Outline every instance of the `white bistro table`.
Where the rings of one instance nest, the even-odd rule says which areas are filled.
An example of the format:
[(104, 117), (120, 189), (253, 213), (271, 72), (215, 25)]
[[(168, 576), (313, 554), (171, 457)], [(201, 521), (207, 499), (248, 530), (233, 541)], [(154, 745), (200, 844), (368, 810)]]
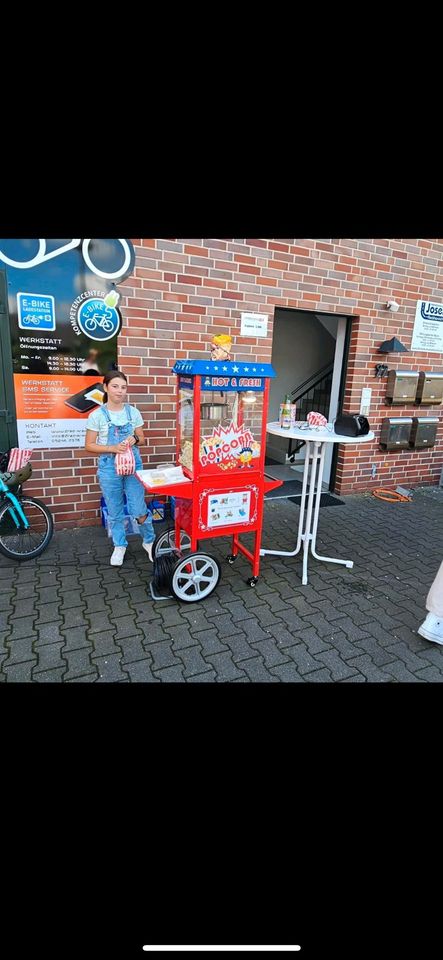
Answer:
[(359, 444), (373, 440), (375, 435), (372, 431), (361, 437), (343, 436), (335, 433), (331, 424), (326, 427), (306, 428), (295, 425), (289, 429), (282, 429), (277, 421), (267, 424), (268, 433), (288, 439), (304, 440), (306, 444), (306, 456), (303, 477), (297, 544), (293, 551), (285, 551), (261, 549), (260, 556), (270, 554), (289, 557), (297, 555), (303, 544), (303, 561), (302, 584), (306, 585), (308, 581), (308, 559), (309, 547), (315, 559), (333, 563), (343, 564), (348, 568), (353, 568), (353, 561), (327, 557), (316, 553), (316, 543), (324, 463), (326, 447), (327, 443)]

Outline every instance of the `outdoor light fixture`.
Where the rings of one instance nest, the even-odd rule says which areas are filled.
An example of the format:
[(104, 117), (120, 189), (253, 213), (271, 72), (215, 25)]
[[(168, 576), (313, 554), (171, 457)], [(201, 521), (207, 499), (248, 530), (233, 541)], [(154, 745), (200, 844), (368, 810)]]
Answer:
[(401, 352), (409, 352), (405, 346), (401, 342), (398, 338), (394, 337), (389, 340), (384, 341), (379, 347), (378, 352), (386, 353)]
[(393, 312), (397, 312), (399, 309), (399, 304), (394, 300), (389, 300), (386, 304), (385, 309), (390, 311)]
[(252, 404), (256, 402), (256, 393), (253, 391), (249, 391), (249, 390), (244, 392), (242, 397), (243, 403), (248, 404)]

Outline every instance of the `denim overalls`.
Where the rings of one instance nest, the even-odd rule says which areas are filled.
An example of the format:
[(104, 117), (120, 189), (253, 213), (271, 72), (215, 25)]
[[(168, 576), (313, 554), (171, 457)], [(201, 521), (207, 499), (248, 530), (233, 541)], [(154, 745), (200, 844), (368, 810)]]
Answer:
[[(124, 505), (123, 494), (126, 493), (128, 514), (135, 518), (148, 514), (145, 522), (139, 525), (140, 534), (146, 543), (151, 543), (155, 538), (151, 515), (146, 506), (143, 486), (135, 475), (119, 476), (115, 469), (115, 454), (103, 454), (99, 456), (97, 475), (101, 489), (106, 501), (114, 546), (127, 546), (124, 521)], [(133, 426), (131, 421), (130, 406), (125, 404), (127, 422), (119, 426), (113, 424), (105, 405), (101, 406), (101, 411), (108, 421), (109, 427), (107, 444), (116, 445), (133, 434)], [(142, 463), (140, 454), (136, 446), (131, 446), (135, 459), (136, 469), (142, 469)]]

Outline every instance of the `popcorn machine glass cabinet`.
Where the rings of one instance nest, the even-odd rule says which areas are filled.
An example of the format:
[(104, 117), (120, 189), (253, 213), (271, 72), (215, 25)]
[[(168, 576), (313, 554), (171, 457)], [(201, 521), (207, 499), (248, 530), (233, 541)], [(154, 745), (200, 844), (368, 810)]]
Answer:
[(179, 395), (179, 464), (192, 471), (193, 466), (193, 441), (194, 419), (194, 402), (193, 391), (188, 389), (180, 389)]
[(263, 403), (263, 393), (254, 391), (227, 391), (223, 392), (202, 390), (200, 410), (201, 414), (199, 448), (199, 465), (200, 473), (214, 475), (225, 475), (235, 470), (240, 470), (246, 474), (252, 469), (257, 468), (261, 449), (261, 438)]

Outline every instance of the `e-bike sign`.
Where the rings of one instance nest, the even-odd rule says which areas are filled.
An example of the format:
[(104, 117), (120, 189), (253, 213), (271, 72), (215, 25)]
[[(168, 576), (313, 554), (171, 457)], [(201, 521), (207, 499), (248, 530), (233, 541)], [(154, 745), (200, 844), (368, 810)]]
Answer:
[(77, 447), (84, 445), (86, 415), (99, 405), (103, 394), (100, 389), (103, 376), (117, 365), (117, 345), (122, 319), (118, 304), (121, 296), (115, 286), (131, 274), (135, 265), (135, 254), (131, 241), (126, 239), (7, 239), (0, 239), (0, 268), (6, 271), (11, 348), (19, 445), (26, 448)]
[(18, 324), (20, 329), (38, 331), (51, 331), (55, 330), (55, 318), (54, 297), (50, 295), (46, 295), (42, 296), (35, 293), (26, 293), (20, 292), (17, 294)]

